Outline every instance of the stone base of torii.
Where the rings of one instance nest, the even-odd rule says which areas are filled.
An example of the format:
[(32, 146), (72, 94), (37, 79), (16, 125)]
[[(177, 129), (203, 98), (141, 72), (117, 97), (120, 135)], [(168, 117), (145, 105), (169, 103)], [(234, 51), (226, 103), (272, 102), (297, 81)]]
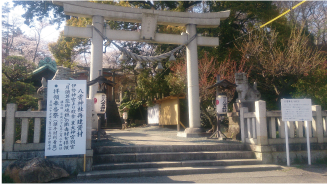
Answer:
[[(103, 39), (100, 34), (94, 31), (93, 27), (97, 28), (104, 35), (108, 38), (114, 40), (133, 41), (154, 43), (173, 44), (181, 45), (187, 42), (192, 36), (196, 35), (196, 28), (214, 28), (220, 25), (220, 21), (229, 17), (230, 11), (203, 13), (176, 12), (131, 8), (87, 2), (67, 1), (53, 1), (53, 3), (64, 7), (64, 13), (67, 15), (92, 18), (92, 26), (86, 27), (75, 27), (65, 26), (64, 32), (65, 36), (69, 37), (92, 38), (91, 55), (90, 81), (98, 77), (98, 71), (102, 69), (103, 55)], [(189, 126), (184, 133), (197, 133), (201, 131), (200, 116), (199, 90), (198, 67), (198, 59), (197, 46), (219, 46), (219, 41), (218, 37), (206, 37), (198, 36), (186, 46), (187, 62), (187, 76), (188, 98)], [(108, 28), (104, 27), (104, 20), (110, 20), (142, 23), (142, 28), (140, 32), (111, 30)], [(178, 35), (156, 33), (157, 29), (157, 25), (186, 26), (186, 34)], [(90, 87), (90, 93), (89, 98), (93, 98), (98, 87), (95, 85)]]

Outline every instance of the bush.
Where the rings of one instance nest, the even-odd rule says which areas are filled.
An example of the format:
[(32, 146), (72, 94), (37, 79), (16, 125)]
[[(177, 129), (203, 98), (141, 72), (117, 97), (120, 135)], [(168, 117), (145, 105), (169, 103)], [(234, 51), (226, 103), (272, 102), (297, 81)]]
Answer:
[(121, 112), (125, 107), (129, 109), (128, 112), (128, 119), (144, 119), (145, 115), (145, 110), (143, 106), (143, 102), (142, 101), (132, 100), (121, 104), (119, 108)]
[(2, 183), (14, 183), (13, 179), (8, 176), (9, 175), (2, 174)]

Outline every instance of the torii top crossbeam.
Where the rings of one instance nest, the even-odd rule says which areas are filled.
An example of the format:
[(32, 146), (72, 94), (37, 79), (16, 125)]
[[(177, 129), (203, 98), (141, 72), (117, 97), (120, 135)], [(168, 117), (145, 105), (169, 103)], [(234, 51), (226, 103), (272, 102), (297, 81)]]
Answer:
[(96, 15), (99, 16), (103, 16), (105, 20), (110, 20), (130, 22), (142, 22), (142, 14), (146, 13), (151, 14), (158, 15), (157, 24), (162, 25), (185, 26), (188, 24), (194, 24), (198, 26), (196, 27), (203, 28), (216, 27), (220, 25), (220, 20), (225, 20), (229, 15), (231, 11), (226, 11), (206, 13), (195, 13), (181, 12), (165, 11), (133, 8), (118, 6), (96, 3), (85, 2), (71, 1), (53, 1), (53, 3), (64, 7), (65, 14), (73, 16), (82, 17), (86, 17), (91, 18)]

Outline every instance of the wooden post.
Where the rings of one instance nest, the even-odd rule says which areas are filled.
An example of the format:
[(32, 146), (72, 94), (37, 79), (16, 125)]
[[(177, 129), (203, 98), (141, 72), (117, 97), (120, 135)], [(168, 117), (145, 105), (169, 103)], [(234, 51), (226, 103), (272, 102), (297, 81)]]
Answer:
[(217, 134), (217, 138), (221, 137), (220, 130), (220, 117), (218, 112), (217, 115), (217, 131), (216, 129)]
[(86, 154), (84, 154), (84, 165), (83, 170), (85, 173), (86, 169)]
[[(115, 85), (113, 84), (112, 91), (112, 99), (115, 103), (116, 102), (115, 97)], [(114, 84), (115, 82), (115, 70), (112, 75), (113, 82)]]
[(180, 120), (180, 108), (179, 101), (179, 97), (177, 97), (177, 130), (179, 133), (180, 129), (180, 122), (179, 124)]
[(177, 123), (177, 130), (179, 133), (180, 129), (180, 125), (178, 121)]
[(93, 104), (93, 100), (89, 98), (87, 98), (86, 103), (86, 109), (87, 107), (86, 116), (86, 149), (91, 149), (92, 135), (92, 130), (93, 122), (92, 124), (93, 120), (92, 122), (93, 118), (92, 119)]

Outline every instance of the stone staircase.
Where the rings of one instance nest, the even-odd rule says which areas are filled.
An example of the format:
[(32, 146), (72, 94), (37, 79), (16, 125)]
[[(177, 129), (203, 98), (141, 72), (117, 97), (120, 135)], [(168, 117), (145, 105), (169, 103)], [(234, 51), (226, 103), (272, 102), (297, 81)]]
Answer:
[(106, 123), (101, 125), (101, 128), (104, 129), (120, 129), (122, 128), (122, 124), (118, 109), (119, 105), (117, 105), (115, 101), (111, 101), (107, 103), (107, 112), (106, 110), (107, 119)]
[(244, 144), (234, 143), (225, 144), (223, 143), (216, 145), (171, 145), (149, 146), (103, 146), (94, 148), (93, 166), (92, 171), (78, 174), (78, 177), (89, 177), (93, 178), (114, 177), (128, 177), (151, 176), (174, 175), (196, 174), (207, 173), (238, 172), (244, 172), (282, 169), (281, 166), (264, 164), (259, 160), (255, 159), (254, 152), (245, 150)]

